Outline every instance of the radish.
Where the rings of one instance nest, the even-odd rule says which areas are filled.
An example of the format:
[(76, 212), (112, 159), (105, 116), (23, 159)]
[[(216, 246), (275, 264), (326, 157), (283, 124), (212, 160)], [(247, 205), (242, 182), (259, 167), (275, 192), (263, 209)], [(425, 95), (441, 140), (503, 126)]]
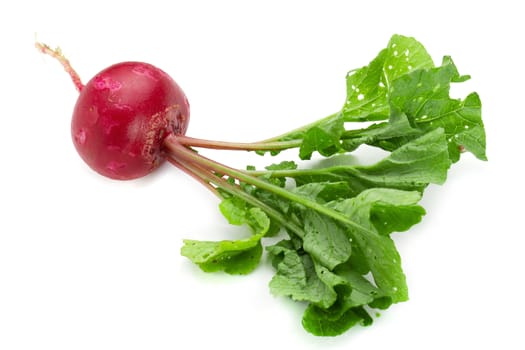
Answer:
[(74, 109), (71, 128), (74, 144), (79, 154), (90, 167), (101, 174), (111, 178), (123, 180), (138, 178), (148, 174), (159, 166), (165, 159), (162, 144), (165, 137), (170, 134), (180, 135), (185, 133), (189, 122), (189, 103), (184, 93), (171, 77), (161, 70), (149, 64), (138, 62), (122, 62), (107, 68), (96, 75), (83, 87)]
[[(180, 252), (205, 271), (223, 271), (230, 274), (246, 274), (256, 269), (263, 252), (263, 239), (281, 233), (287, 237), (273, 245), (265, 246), (276, 272), (269, 285), (272, 293), (309, 303), (302, 320), (303, 328), (315, 335), (330, 336), (341, 334), (356, 324), (369, 325), (373, 321), (366, 309), (386, 309), (392, 304), (408, 300), (408, 289), (400, 258), (390, 234), (397, 231), (404, 231), (420, 221), (426, 212), (418, 203), (429, 183), (442, 184), (452, 163), (459, 161), (461, 152), (468, 151), (485, 161), (485, 135), (481, 114), (481, 101), (475, 92), (462, 100), (449, 97), (450, 84), (466, 80), (469, 76), (460, 76), (451, 58), (444, 58), (442, 66), (436, 67), (422, 46), (412, 38), (394, 35), (389, 44), (371, 64), (347, 74), (347, 99), (340, 111), (284, 134), (258, 142), (242, 143), (198, 139), (186, 136), (190, 112), (189, 103), (183, 91), (171, 77), (159, 68), (143, 62), (121, 62), (102, 70), (84, 85), (60, 50), (36, 43), (38, 50), (57, 59), (69, 74), (79, 93), (72, 117), (71, 132), (74, 145), (82, 159), (96, 172), (112, 179), (127, 180), (139, 178), (150, 173), (166, 160), (197, 180), (219, 198), (221, 212), (231, 224), (248, 226), (252, 232), (251, 237), (235, 240), (209, 241), (185, 240)], [(259, 170), (248, 166), (246, 170), (232, 168), (199, 154), (194, 148), (252, 151), (275, 154), (285, 149), (299, 148), (299, 159), (308, 160), (314, 152), (326, 157), (339, 153), (351, 152), (362, 145), (379, 147), (390, 154), (378, 162), (365, 166), (331, 162), (335, 165), (300, 169), (294, 161), (284, 161)], [(346, 129), (346, 122), (375, 122), (360, 129)]]
[(70, 74), (80, 94), (74, 109), (71, 126), (71, 131), (74, 144), (80, 156), (93, 170), (112, 179), (125, 180), (141, 178), (154, 170), (167, 158), (162, 145), (165, 138), (170, 134), (179, 135), (185, 134), (189, 121), (189, 103), (183, 91), (171, 77), (160, 69), (150, 64), (139, 62), (124, 62), (113, 65), (99, 72), (84, 86), (65, 58), (57, 51), (50, 50), (47, 46), (41, 45), (39, 49), (58, 58)]

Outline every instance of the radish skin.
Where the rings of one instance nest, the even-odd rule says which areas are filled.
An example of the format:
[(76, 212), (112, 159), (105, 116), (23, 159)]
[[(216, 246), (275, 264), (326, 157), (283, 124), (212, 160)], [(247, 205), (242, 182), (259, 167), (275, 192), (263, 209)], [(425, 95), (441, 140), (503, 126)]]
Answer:
[(158, 68), (149, 64), (140, 62), (123, 62), (111, 66), (98, 73), (82, 88), (74, 109), (71, 125), (71, 133), (75, 147), (82, 159), (94, 170), (100, 174), (113, 179), (124, 180), (140, 178), (155, 170), (166, 158), (162, 146), (164, 138), (170, 134), (181, 135), (186, 132), (189, 121), (189, 103), (183, 91), (170, 76)]

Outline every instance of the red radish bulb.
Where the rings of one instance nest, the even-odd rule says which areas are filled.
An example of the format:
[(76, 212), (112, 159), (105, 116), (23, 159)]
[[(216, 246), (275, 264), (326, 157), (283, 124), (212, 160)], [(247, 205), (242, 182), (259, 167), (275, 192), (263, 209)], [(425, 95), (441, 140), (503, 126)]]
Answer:
[(108, 67), (93, 77), (85, 86), (77, 85), (80, 93), (74, 109), (71, 128), (74, 144), (80, 156), (93, 170), (109, 178), (123, 180), (134, 179), (147, 175), (158, 167), (165, 159), (163, 141), (169, 134), (184, 135), (189, 124), (189, 103), (183, 91), (169, 75), (153, 65), (139, 62), (123, 62)]

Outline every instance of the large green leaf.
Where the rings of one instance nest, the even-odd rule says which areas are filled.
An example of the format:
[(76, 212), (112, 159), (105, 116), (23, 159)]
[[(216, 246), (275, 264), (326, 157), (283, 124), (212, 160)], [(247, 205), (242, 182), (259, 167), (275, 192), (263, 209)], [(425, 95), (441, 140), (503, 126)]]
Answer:
[(379, 53), (367, 66), (349, 72), (346, 77), (347, 93), (346, 100), (341, 112), (345, 121), (381, 120), (388, 119), (390, 115), (390, 111), (387, 99), (392, 82), (399, 77), (413, 70), (424, 68), (429, 68), (434, 66), (432, 59), (421, 43), (413, 38), (399, 35), (393, 35), (386, 48)]

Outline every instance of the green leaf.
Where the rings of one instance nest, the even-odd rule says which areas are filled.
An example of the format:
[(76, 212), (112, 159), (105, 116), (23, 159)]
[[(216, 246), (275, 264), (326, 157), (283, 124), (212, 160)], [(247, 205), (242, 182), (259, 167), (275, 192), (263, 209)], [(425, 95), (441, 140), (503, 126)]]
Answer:
[(338, 265), (347, 261), (351, 254), (351, 243), (342, 226), (332, 219), (325, 217), (321, 214), (313, 210), (304, 210), (303, 216), (305, 235), (303, 239), (303, 247), (305, 251), (309, 253), (312, 257), (331, 270)]
[(380, 290), (378, 289), (362, 276), (354, 271), (339, 271), (339, 268), (337, 272), (339, 277), (345, 279), (345, 288), (339, 288), (338, 301), (328, 308), (324, 309), (314, 304), (309, 305), (305, 311), (302, 321), (303, 327), (309, 332), (315, 335), (322, 336), (334, 336), (342, 334), (350, 328), (358, 324), (365, 326), (371, 325), (373, 321), (364, 307), (366, 306), (387, 308), (391, 303), (391, 299), (382, 295)]
[(393, 82), (390, 98), (390, 102), (393, 109), (404, 113), (424, 132), (443, 127), (449, 146), (450, 159), (454, 162), (459, 161), (459, 154), (462, 147), (471, 152), (479, 159), (486, 160), (485, 147), (485, 134), (481, 114), (481, 101), (476, 93), (469, 94), (465, 100), (454, 99), (449, 96), (449, 92), (451, 83), (465, 81), (469, 76), (460, 76), (456, 67), (450, 57), (444, 57), (442, 66), (434, 68), (418, 70), (403, 76)]
[(314, 151), (320, 152), (319, 153), (324, 156), (330, 156), (342, 150), (340, 139), (345, 130), (342, 115), (339, 114), (328, 120), (324, 120), (308, 129), (302, 137), (303, 141), (300, 147), (299, 156), (302, 160), (310, 159)]
[[(383, 294), (392, 298), (393, 303), (408, 300), (408, 290), (405, 276), (402, 270), (400, 256), (392, 240), (384, 233), (393, 231), (401, 225), (396, 221), (383, 223), (378, 230), (372, 221), (372, 216), (377, 210), (377, 204), (381, 209), (383, 218), (393, 216), (392, 209), (396, 212), (399, 205), (412, 207), (416, 206), (421, 196), (419, 192), (413, 191), (403, 191), (391, 189), (370, 189), (360, 193), (357, 197), (331, 203), (330, 207), (345, 214), (355, 222), (361, 225), (363, 229), (358, 229), (348, 226), (348, 232), (354, 242), (360, 249), (370, 269), (376, 284)], [(418, 222), (423, 212), (422, 210), (405, 210), (402, 214), (409, 218), (411, 224)]]
[(443, 129), (439, 128), (430, 131), (422, 136), (398, 148), (387, 157), (381, 161), (371, 166), (357, 166), (353, 168), (357, 171), (356, 175), (365, 180), (372, 182), (375, 186), (408, 189), (424, 188), (430, 183), (441, 184), (445, 182), (450, 164), (448, 149), (448, 145)]
[[(260, 233), (267, 237), (275, 236), (280, 230), (280, 224), (271, 219), (259, 208), (248, 205), (244, 200), (234, 196), (224, 198), (219, 207), (220, 211), (230, 224), (239, 226), (245, 224), (249, 227), (254, 234), (258, 234)], [(253, 188), (251, 193), (255, 195)]]
[(381, 300), (381, 308), (384, 309), (388, 307), (392, 302), (391, 298), (386, 295), (363, 276), (351, 269), (345, 269), (345, 266), (341, 266), (341, 268), (337, 270), (338, 275), (339, 275), (345, 279), (351, 288), (350, 293), (344, 294), (342, 300), (341, 306), (343, 310), (350, 308), (367, 305), (375, 308)]
[[(442, 184), (446, 179), (448, 170), (450, 166), (448, 143), (443, 129), (439, 128), (430, 131), (422, 136), (413, 140), (398, 148), (382, 160), (373, 165), (367, 166), (347, 166), (343, 165), (326, 168), (306, 170), (304, 171), (298, 170), (287, 175), (294, 178), (298, 185), (304, 186), (309, 183), (326, 182), (340, 183), (345, 181), (348, 185), (348, 190), (344, 195), (348, 197), (353, 196), (369, 188), (378, 187), (384, 187), (408, 190), (416, 190), (421, 191), (430, 183)], [(279, 174), (275, 172), (274, 176)]]
[[(340, 112), (280, 136), (274, 139), (279, 141), (302, 140), (299, 153), (301, 159), (310, 159), (315, 151), (326, 157), (347, 150), (351, 147), (357, 147), (357, 140), (342, 145), (341, 141), (345, 133), (344, 122), (355, 121), (371, 121), (388, 119), (391, 114), (388, 98), (393, 80), (413, 70), (424, 68), (429, 68), (434, 66), (432, 59), (421, 44), (413, 38), (399, 35), (393, 35), (389, 42), (387, 48), (381, 50), (375, 59), (370, 62), (367, 66), (348, 72), (346, 78), (347, 93), (345, 101)], [(369, 135), (362, 135), (359, 141), (364, 142)]]
[(343, 132), (341, 146), (348, 151), (353, 150), (362, 144), (368, 144), (392, 151), (408, 142), (415, 137), (438, 128), (443, 128), (448, 142), (449, 156), (453, 163), (459, 160), (461, 150), (469, 151), (481, 160), (486, 160), (485, 147), (485, 133), (481, 116), (481, 101), (476, 93), (469, 94), (464, 100), (450, 98), (449, 93), (451, 83), (457, 83), (467, 81), (470, 76), (460, 75), (451, 58), (445, 55), (441, 67), (430, 67), (413, 70), (406, 74), (398, 76), (391, 84), (388, 101), (390, 114), (389, 123), (374, 124), (364, 129), (350, 130)]
[(361, 196), (360, 200), (363, 201), (362, 207), (369, 211), (369, 219), (379, 234), (386, 235), (395, 232), (400, 232), (405, 231), (421, 221), (422, 217), (426, 212), (418, 203), (421, 198), (421, 194), (414, 191), (402, 191), (386, 189), (376, 189), (368, 191)]
[(251, 207), (244, 201), (237, 197), (228, 197), (223, 200), (219, 206), (221, 212), (231, 225), (241, 225), (246, 224), (252, 231), (254, 235), (246, 239), (234, 240), (208, 241), (184, 240), (184, 244), (181, 250), (181, 254), (188, 258), (205, 272), (222, 271), (231, 274), (247, 274), (257, 267), (262, 255), (262, 246), (260, 241), (263, 236), (268, 233), (272, 223), (266, 213), (261, 209), (257, 207)]
[(347, 91), (346, 101), (341, 111), (345, 121), (382, 120), (387, 119), (390, 115), (390, 109), (387, 100), (391, 85), (394, 80), (410, 71), (422, 68), (429, 68), (434, 66), (432, 59), (421, 43), (412, 38), (394, 34), (390, 40), (386, 49), (382, 50), (369, 65), (349, 72), (346, 79)]
[(265, 167), (265, 169), (270, 170), (293, 170), (297, 168), (297, 164), (293, 161), (281, 161), (283, 162), (273, 164)]
[(206, 241), (184, 240), (184, 244), (181, 250), (181, 254), (189, 259), (200, 267), (203, 271), (208, 272), (223, 271), (230, 274), (248, 274), (256, 268), (260, 260), (262, 253), (262, 247), (260, 241), (262, 235), (256, 235), (249, 238), (241, 240)]
[(314, 263), (314, 261), (308, 254), (300, 254), (288, 244), (278, 244), (266, 248), (271, 257), (272, 256), (277, 267), (276, 275), (272, 279), (269, 284), (271, 292), (276, 295), (290, 296), (293, 300), (300, 301), (307, 301), (326, 308), (333, 304), (337, 298), (337, 294), (334, 288), (338, 285), (346, 283), (345, 281), (333, 274), (321, 265)]
[(270, 227), (270, 218), (259, 208), (250, 206), (243, 200), (237, 197), (229, 197), (222, 201), (219, 206), (221, 212), (231, 225), (241, 225), (245, 224), (248, 225), (254, 234), (266, 235)]
[(403, 113), (391, 114), (389, 121), (378, 124), (373, 124), (366, 128), (362, 129), (347, 130), (343, 135), (341, 144), (344, 149), (349, 152), (354, 150), (361, 145), (366, 144), (376, 146), (386, 150), (392, 151), (396, 149), (413, 138), (421, 135), (422, 131), (413, 126), (407, 116)]
[(305, 310), (302, 320), (302, 324), (305, 330), (317, 336), (337, 336), (345, 332), (357, 324), (368, 325), (372, 324), (372, 319), (363, 308), (350, 308), (343, 312), (334, 312), (331, 310), (325, 310), (312, 304)]
[(393, 205), (390, 203), (385, 203), (382, 202), (375, 204), (371, 207), (370, 220), (374, 225), (379, 234), (386, 235), (395, 232), (402, 232), (407, 230), (414, 225), (420, 222), (422, 218), (427, 212), (421, 206), (410, 203), (404, 205), (399, 203)]
[[(282, 161), (282, 162), (270, 165), (265, 167), (265, 169), (270, 171), (285, 170), (293, 170), (297, 168), (297, 164), (295, 162), (291, 161)], [(272, 183), (280, 187), (285, 187), (286, 183), (286, 179), (273, 178), (270, 176), (263, 176), (267, 181)]]
[[(339, 112), (273, 139), (279, 141), (301, 140), (299, 154), (301, 159), (310, 159), (314, 151), (326, 157), (347, 151), (353, 151), (362, 144), (366, 144), (392, 151), (429, 131), (443, 127), (448, 144), (450, 161), (458, 162), (461, 151), (469, 151), (479, 159), (486, 160), (485, 132), (481, 116), (481, 102), (476, 92), (467, 96), (464, 100), (450, 98), (449, 93), (451, 83), (460, 83), (469, 79), (469, 75), (460, 75), (450, 56), (444, 56), (441, 67), (435, 67), (431, 57), (421, 44), (413, 38), (395, 34), (384, 49), (366, 66), (349, 72), (346, 78), (347, 92), (345, 102)], [(353, 130), (346, 130), (344, 122), (383, 121), (388, 121)]]
[[(405, 231), (421, 221), (426, 212), (418, 203), (429, 183), (443, 184), (451, 164), (459, 160), (462, 151), (469, 151), (480, 159), (486, 159), (486, 143), (479, 96), (473, 92), (461, 100), (450, 96), (451, 84), (467, 81), (470, 76), (460, 75), (450, 56), (445, 56), (440, 67), (436, 67), (424, 47), (413, 38), (394, 34), (386, 47), (366, 66), (349, 72), (346, 76), (346, 99), (340, 111), (280, 136), (247, 145), (238, 143), (233, 147), (263, 148), (257, 152), (276, 154), (285, 149), (298, 147), (301, 160), (310, 159), (315, 152), (325, 157), (353, 151), (363, 145), (378, 147), (389, 154), (373, 165), (359, 165), (340, 162), (343, 157), (319, 162), (315, 168), (298, 169), (296, 162), (286, 161), (268, 166), (266, 170), (258, 171), (252, 166), (245, 171), (234, 169), (174, 146), (179, 164), (215, 188), (223, 200), (218, 208), (231, 225), (247, 225), (252, 232), (250, 237), (236, 240), (208, 241), (185, 240), (181, 252), (205, 271), (223, 271), (233, 274), (244, 274), (254, 270), (263, 255), (262, 238), (283, 231), (289, 236), (266, 249), (276, 272), (269, 284), (271, 293), (307, 303), (301, 324), (309, 333), (322, 336), (336, 336), (357, 324), (365, 326), (373, 323), (369, 309), (384, 309), (408, 299), (408, 289), (399, 254), (391, 237), (391, 233)], [(360, 124), (356, 129), (346, 130), (346, 126)]]
[(352, 234), (355, 238), (357, 244), (363, 253), (372, 274), (374, 282), (384, 295), (390, 297), (393, 303), (396, 303), (408, 300), (408, 288), (406, 284), (406, 279), (401, 266), (401, 260), (393, 241), (388, 236), (380, 235), (379, 233), (371, 235), (367, 235), (353, 232)]
[(347, 198), (351, 196), (352, 192), (347, 182), (343, 181), (337, 182), (318, 182), (308, 183), (295, 188), (293, 192), (313, 200), (319, 203), (325, 203), (336, 200), (341, 199)]
[(241, 199), (237, 197), (230, 197), (225, 199), (219, 204), (219, 208), (224, 217), (227, 219), (230, 224), (235, 225), (241, 225), (247, 222), (246, 218), (248, 207), (246, 202)]

